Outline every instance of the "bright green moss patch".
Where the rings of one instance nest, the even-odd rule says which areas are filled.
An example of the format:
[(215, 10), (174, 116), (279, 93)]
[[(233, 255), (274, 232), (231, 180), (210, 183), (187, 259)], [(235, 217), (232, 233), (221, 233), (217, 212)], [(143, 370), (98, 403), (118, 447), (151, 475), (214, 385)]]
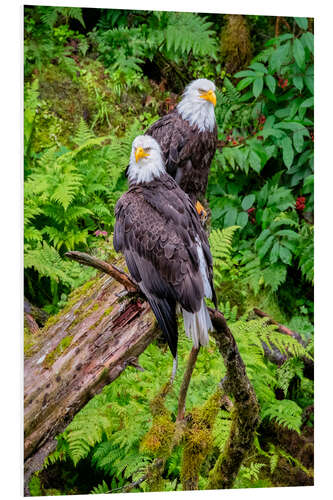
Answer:
[(50, 368), (53, 364), (59, 357), (70, 345), (72, 341), (73, 337), (74, 336), (65, 336), (59, 343), (55, 349), (48, 354), (47, 355), (42, 365), (46, 368)]

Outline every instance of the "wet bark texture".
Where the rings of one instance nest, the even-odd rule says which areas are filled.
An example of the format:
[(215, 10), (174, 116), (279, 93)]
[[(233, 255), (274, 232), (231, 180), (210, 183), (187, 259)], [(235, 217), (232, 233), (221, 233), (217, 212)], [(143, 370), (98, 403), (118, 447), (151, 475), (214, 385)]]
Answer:
[(28, 482), (31, 474), (42, 467), (45, 457), (56, 448), (55, 436), (63, 431), (78, 411), (107, 384), (114, 380), (130, 364), (136, 364), (137, 358), (158, 334), (154, 317), (147, 303), (136, 296), (122, 297), (125, 287), (114, 279), (104, 274), (88, 283), (76, 291), (69, 304), (57, 317), (53, 317), (36, 336), (34, 345), (29, 350), (25, 359), (24, 374), (24, 422), (25, 494), (28, 494)]
[(234, 398), (234, 406), (232, 416), (232, 423), (230, 433), (224, 451), (219, 457), (211, 473), (208, 485), (208, 489), (224, 489), (231, 488), (237, 476), (240, 467), (251, 447), (253, 442), (255, 432), (259, 423), (259, 406), (255, 392), (251, 383), (247, 376), (244, 363), (241, 357), (235, 340), (223, 315), (218, 311), (209, 310), (210, 315), (215, 331), (213, 335), (215, 339), (219, 350), (224, 360), (227, 372), (226, 376), (221, 385), (224, 392)]

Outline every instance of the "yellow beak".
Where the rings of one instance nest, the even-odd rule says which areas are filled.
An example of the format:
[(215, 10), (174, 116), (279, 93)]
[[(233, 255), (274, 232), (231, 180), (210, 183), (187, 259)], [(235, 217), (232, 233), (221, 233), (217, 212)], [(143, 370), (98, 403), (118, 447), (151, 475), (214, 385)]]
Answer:
[(149, 157), (149, 154), (145, 152), (143, 148), (141, 147), (137, 147), (135, 151), (135, 158), (137, 163), (141, 158), (148, 157)]
[(210, 102), (215, 106), (216, 106), (216, 95), (214, 91), (210, 90), (201, 95), (200, 97)]

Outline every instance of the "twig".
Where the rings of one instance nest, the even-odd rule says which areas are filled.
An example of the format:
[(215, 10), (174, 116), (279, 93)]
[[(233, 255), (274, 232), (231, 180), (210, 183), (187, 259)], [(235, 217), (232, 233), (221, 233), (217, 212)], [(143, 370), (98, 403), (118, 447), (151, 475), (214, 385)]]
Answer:
[(148, 478), (150, 471), (156, 467), (160, 467), (162, 465), (163, 461), (162, 459), (156, 459), (149, 467), (147, 473), (142, 476), (142, 477), (135, 481), (126, 485), (120, 486), (122, 487), (115, 488), (104, 493), (113, 493), (119, 491), (128, 492), (134, 488), (138, 486)]
[(276, 17), (275, 30), (275, 37), (276, 39), (279, 35), (279, 27), (280, 17), (278, 16)]
[(81, 252), (75, 251), (72, 251), (65, 253), (65, 256), (81, 264), (88, 266), (93, 267), (111, 276), (125, 287), (128, 292), (134, 293), (139, 291), (138, 287), (134, 280), (127, 274), (123, 271), (114, 265), (98, 259), (88, 254)]
[(178, 408), (177, 421), (184, 419), (185, 412), (186, 398), (189, 385), (194, 368), (199, 352), (200, 346), (197, 348), (193, 346), (191, 350), (186, 369), (181, 386), (180, 391), (178, 403)]
[(253, 310), (255, 314), (261, 317), (265, 317), (269, 320), (268, 321), (269, 324), (273, 324), (278, 326), (278, 330), (279, 332), (287, 335), (292, 337), (298, 341), (304, 348), (306, 344), (302, 338), (300, 334), (291, 330), (287, 327), (281, 324), (280, 324), (272, 318), (266, 313), (257, 308), (254, 308)]

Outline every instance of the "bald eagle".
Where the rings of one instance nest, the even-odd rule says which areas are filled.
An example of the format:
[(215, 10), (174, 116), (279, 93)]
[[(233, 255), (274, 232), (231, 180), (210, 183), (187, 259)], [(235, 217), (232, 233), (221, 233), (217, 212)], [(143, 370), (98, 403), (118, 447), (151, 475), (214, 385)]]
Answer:
[(176, 307), (179, 303), (183, 315), (185, 331), (188, 337), (192, 338), (195, 347), (207, 344), (209, 340), (208, 333), (212, 326), (204, 299), (208, 297), (216, 304), (216, 297), (213, 285), (212, 258), (207, 237), (194, 206), (188, 196), (165, 170), (160, 147), (151, 136), (137, 136), (133, 143), (128, 171), (129, 189), (118, 201), (115, 208), (114, 249), (124, 254), (129, 271), (146, 297), (164, 334), (174, 358), (176, 358), (178, 337), (176, 314)]
[[(192, 82), (186, 87), (181, 101), (172, 112), (161, 118), (148, 128), (144, 135), (149, 135), (157, 140), (163, 153), (167, 172), (173, 177), (180, 186), (190, 197), (193, 203), (204, 197), (207, 186), (209, 170), (217, 147), (217, 128), (214, 110), (216, 103), (215, 85), (212, 81), (205, 79), (199, 79)], [(199, 202), (197, 208), (199, 214), (203, 208)]]

